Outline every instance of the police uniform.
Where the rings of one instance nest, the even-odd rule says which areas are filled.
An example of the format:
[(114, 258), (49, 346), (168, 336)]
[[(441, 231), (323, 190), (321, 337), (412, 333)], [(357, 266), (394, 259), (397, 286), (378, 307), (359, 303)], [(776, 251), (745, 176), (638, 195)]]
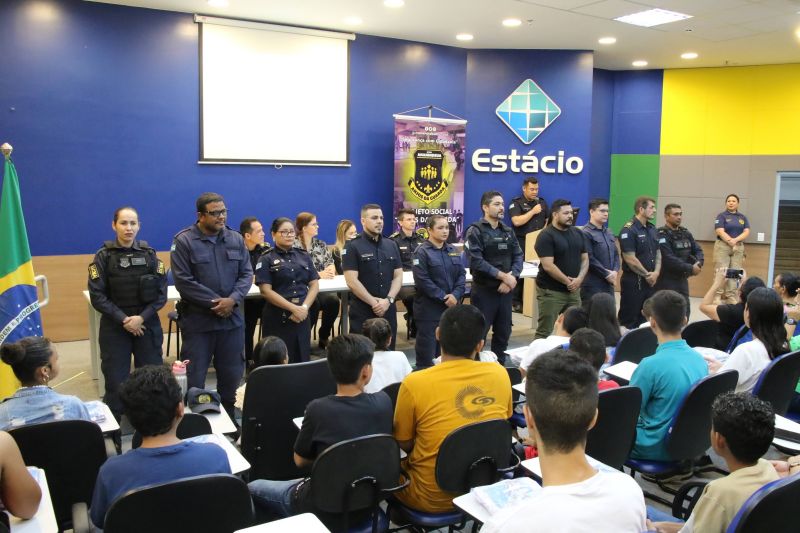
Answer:
[[(276, 293), (295, 305), (303, 305), (309, 290), (309, 284), (313, 281), (318, 280), (319, 276), (308, 253), (301, 249), (293, 247), (287, 250), (276, 247), (261, 256), (256, 266), (255, 281), (257, 285), (269, 284)], [(300, 323), (292, 321), (290, 312), (267, 301), (264, 306), (262, 322), (265, 335), (273, 335), (279, 337), (286, 343), (290, 362), (294, 363), (308, 361), (310, 353), (310, 321), (308, 317)]]
[[(206, 373), (213, 358), (217, 376), (217, 390), (227, 411), (232, 413), (236, 390), (244, 371), (244, 331), (243, 302), (253, 282), (253, 272), (248, 251), (240, 234), (227, 226), (216, 235), (210, 236), (203, 233), (196, 223), (175, 235), (171, 250), (171, 265), (176, 288), (180, 295), (179, 311), (182, 336), (181, 357), (192, 361), (187, 367), (188, 387), (205, 388)], [(211, 301), (225, 297), (232, 298), (236, 303), (231, 315), (223, 318), (214, 313), (211, 308), (217, 305)]]
[(511, 228), (500, 221), (495, 229), (487, 220), (483, 218), (469, 226), (466, 235), (466, 244), (470, 270), (473, 278), (470, 298), (473, 305), (480, 309), (486, 320), (485, 336), (491, 326), (493, 332), (491, 350), (497, 355), (499, 362), (503, 363), (512, 327), (512, 293), (502, 294), (497, 291), (501, 282), (495, 277), (498, 271), (509, 272), (517, 279), (522, 271), (523, 252)]
[[(264, 305), (264, 299), (260, 297), (245, 298), (244, 305), (245, 335), (245, 354), (247, 359), (253, 361), (254, 336), (257, 323), (262, 314)], [(257, 263), (262, 254), (270, 251), (271, 247), (268, 243), (262, 243), (256, 245), (249, 253), (251, 266), (254, 272)]]
[[(713, 249), (713, 256), (715, 268), (742, 269), (744, 260), (744, 242), (739, 242), (732, 248), (718, 236)], [(747, 217), (737, 211), (733, 213), (726, 210), (715, 217), (715, 229), (723, 229), (730, 237), (735, 238), (741, 235), (745, 229), (749, 229), (750, 225)], [(722, 303), (734, 304), (738, 302), (737, 287), (736, 279), (726, 279), (725, 284), (716, 292)]]
[[(359, 281), (371, 296), (377, 298), (387, 298), (392, 283), (395, 270), (402, 268), (399, 249), (394, 241), (380, 236), (374, 238), (362, 233), (346, 243), (342, 255), (342, 265), (344, 271), (357, 271)], [(363, 333), (363, 322), (368, 319), (376, 317), (370, 305), (354, 296), (350, 301), (349, 311), (350, 333)], [(396, 305), (392, 302), (383, 317), (390, 323), (392, 334), (392, 340), (389, 349), (394, 351), (397, 329)]]
[(667, 289), (673, 290), (683, 295), (687, 302), (687, 319), (690, 311), (688, 278), (692, 275), (692, 268), (695, 263), (699, 263), (702, 268), (704, 257), (702, 249), (697, 243), (689, 230), (681, 226), (674, 230), (666, 225), (658, 228), (658, 233), (661, 256), (661, 267), (660, 274), (655, 286), (655, 291)]
[(445, 297), (450, 293), (459, 303), (465, 292), (465, 270), (460, 253), (452, 244), (445, 244), (439, 249), (432, 242), (426, 241), (417, 249), (416, 257), (413, 261), (413, 271), (416, 294), (414, 300), (414, 315), (417, 326), (416, 350), (416, 368), (432, 367), (433, 359), (439, 354), (439, 347), (435, 337), (435, 330), (442, 314), (447, 308), (444, 302)]
[[(618, 315), (620, 324), (629, 329), (637, 328), (644, 320), (641, 311), (645, 300), (653, 294), (654, 290), (647, 282), (645, 278), (632, 271), (628, 264), (622, 261), (622, 276), (620, 282), (620, 307)], [(656, 228), (652, 223), (648, 222), (644, 225), (635, 216), (623, 226), (620, 233), (619, 240), (622, 253), (633, 253), (648, 273), (654, 271), (656, 259), (659, 249), (659, 240)]]
[[(134, 241), (130, 248), (125, 248), (115, 241), (106, 241), (89, 266), (88, 290), (93, 307), (102, 314), (99, 330), (99, 342), (101, 353), (101, 367), (105, 380), (105, 393), (104, 400), (116, 417), (122, 416), (122, 407), (118, 395), (119, 386), (127, 379), (130, 369), (130, 357), (133, 352), (135, 368), (150, 364), (162, 364), (162, 349), (163, 333), (157, 311), (165, 305), (167, 298), (167, 282), (164, 264), (157, 258), (155, 250), (144, 241)], [(143, 320), (144, 332), (143, 336), (134, 336), (123, 328), (122, 323), (125, 318), (139, 315)]]
[(614, 285), (609, 283), (606, 279), (609, 271), (617, 272), (620, 268), (620, 258), (616, 243), (616, 238), (610, 230), (604, 227), (597, 227), (589, 222), (581, 228), (586, 238), (587, 250), (589, 258), (589, 269), (581, 287), (581, 298), (583, 302), (588, 301), (595, 293), (604, 292), (614, 297)]
[[(401, 231), (393, 233), (389, 236), (398, 246), (403, 269), (405, 271), (411, 271), (412, 269), (415, 253), (419, 246), (427, 241), (419, 232), (412, 232), (411, 236), (407, 236)], [(415, 287), (402, 287), (396, 298), (401, 300), (406, 308), (407, 312), (406, 318), (410, 336), (415, 336), (417, 328), (414, 319), (414, 303)]]
[[(510, 202), (508, 212), (510, 217), (514, 217), (525, 214), (538, 205), (542, 205), (542, 210), (537, 214), (532, 216), (529, 221), (522, 225), (513, 227), (514, 232), (520, 246), (524, 250), (527, 234), (544, 228), (550, 216), (550, 211), (544, 198), (538, 197), (532, 200), (527, 200), (524, 195), (515, 197)], [(513, 300), (516, 306), (522, 303), (523, 292), (523, 284), (519, 283), (515, 288), (513, 292)]]

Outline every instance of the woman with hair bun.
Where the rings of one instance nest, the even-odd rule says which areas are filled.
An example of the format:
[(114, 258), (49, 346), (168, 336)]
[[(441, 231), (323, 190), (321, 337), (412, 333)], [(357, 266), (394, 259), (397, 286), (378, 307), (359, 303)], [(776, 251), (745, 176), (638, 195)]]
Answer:
[(378, 392), (390, 384), (401, 382), (412, 370), (407, 358), (403, 352), (388, 350), (392, 339), (392, 331), (389, 322), (383, 318), (373, 318), (365, 321), (363, 325), (363, 334), (375, 344), (375, 349), (372, 363), (373, 373), (371, 378), (364, 390), (368, 393)]
[(0, 403), (0, 430), (6, 430), (19, 426), (56, 420), (77, 419), (91, 420), (89, 412), (84, 403), (77, 397), (57, 393), (48, 385), (59, 373), (58, 353), (48, 338), (41, 337), (25, 337), (14, 343), (0, 345), (0, 359), (11, 367), (15, 375), (22, 385), (14, 394)]

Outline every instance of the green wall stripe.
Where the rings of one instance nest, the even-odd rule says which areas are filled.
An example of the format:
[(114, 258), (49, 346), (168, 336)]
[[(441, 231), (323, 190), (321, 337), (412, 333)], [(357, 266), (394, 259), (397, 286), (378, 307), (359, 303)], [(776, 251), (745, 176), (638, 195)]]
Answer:
[(659, 188), (659, 166), (660, 158), (659, 154), (649, 155), (611, 154), (610, 207), (609, 228), (617, 235), (623, 224), (633, 216), (633, 203), (638, 196), (650, 196), (657, 199)]

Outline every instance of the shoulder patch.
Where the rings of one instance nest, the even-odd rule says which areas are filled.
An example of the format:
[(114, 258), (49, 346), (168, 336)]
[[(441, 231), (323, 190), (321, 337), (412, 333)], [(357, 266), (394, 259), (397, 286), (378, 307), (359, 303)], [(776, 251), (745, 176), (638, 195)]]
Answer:
[(412, 262), (413, 265), (419, 265), (419, 260), (416, 258), (414, 258)]
[(164, 263), (159, 258), (157, 266), (157, 273), (160, 275), (165, 275), (166, 271)]
[(171, 243), (170, 251), (175, 251), (176, 249), (176, 244), (174, 240), (172, 244)]
[(627, 239), (628, 237), (628, 233), (621, 233), (620, 235), (620, 239)]
[(631, 220), (627, 222), (623, 225), (624, 228), (628, 228), (632, 227), (633, 223), (633, 221)]
[(341, 254), (342, 256), (346, 255), (347, 252), (347, 248), (343, 248), (341, 252)]
[(99, 272), (97, 266), (93, 263), (91, 263), (88, 268), (89, 272), (89, 275), (91, 280), (95, 280), (99, 279)]
[(514, 208), (515, 206), (516, 205), (512, 202), (509, 206), (509, 210)]
[(259, 270), (262, 266), (262, 262), (260, 260), (256, 265), (255, 270)]
[(388, 236), (390, 237), (388, 238), (392, 238), (392, 239), (396, 238), (400, 236), (400, 232), (394, 232)]
[(660, 243), (658, 244), (662, 244), (666, 243), (666, 238), (662, 237), (661, 237), (658, 242)]

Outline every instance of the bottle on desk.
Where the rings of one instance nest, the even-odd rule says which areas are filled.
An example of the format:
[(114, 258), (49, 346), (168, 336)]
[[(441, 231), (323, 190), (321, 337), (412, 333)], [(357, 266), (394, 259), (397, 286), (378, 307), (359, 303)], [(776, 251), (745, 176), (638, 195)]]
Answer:
[(172, 365), (172, 373), (179, 385), (181, 389), (182, 397), (185, 400), (187, 392), (187, 388), (188, 382), (186, 372), (186, 365), (191, 361), (187, 360), (181, 361), (175, 361)]

